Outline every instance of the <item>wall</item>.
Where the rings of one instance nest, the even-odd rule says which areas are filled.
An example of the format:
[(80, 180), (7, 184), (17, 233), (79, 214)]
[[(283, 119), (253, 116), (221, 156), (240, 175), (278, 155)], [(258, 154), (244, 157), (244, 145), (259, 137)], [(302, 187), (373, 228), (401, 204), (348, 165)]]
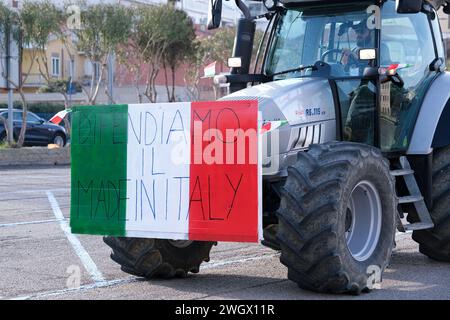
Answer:
[(9, 149), (0, 149), (0, 167), (9, 166), (34, 166), (47, 165), (45, 166), (54, 165), (70, 165), (70, 147), (63, 148), (50, 150), (46, 147), (35, 147), (31, 148)]

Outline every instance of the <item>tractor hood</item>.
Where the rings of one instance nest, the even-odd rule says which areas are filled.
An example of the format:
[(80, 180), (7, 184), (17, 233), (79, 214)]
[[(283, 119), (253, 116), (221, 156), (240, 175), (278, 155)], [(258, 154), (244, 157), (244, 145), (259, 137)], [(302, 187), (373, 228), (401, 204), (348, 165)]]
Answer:
[[(265, 123), (273, 122), (276, 129), (267, 135), (263, 135), (263, 174), (267, 176), (286, 175), (286, 169), (292, 159), (296, 159), (297, 152), (306, 149), (312, 144), (335, 140), (336, 136), (336, 121), (333, 94), (328, 80), (321, 78), (304, 78), (300, 79), (287, 79), (259, 85), (236, 92), (221, 99), (223, 101), (257, 100), (260, 112)], [(276, 125), (283, 122), (281, 126)]]
[(300, 79), (287, 79), (259, 85), (245, 89), (229, 95), (221, 99), (222, 101), (231, 100), (257, 100), (264, 121), (276, 121), (287, 120), (291, 126), (299, 125), (307, 123), (323, 121), (335, 119), (335, 115), (334, 102), (331, 88), (327, 79), (319, 78), (304, 78)]

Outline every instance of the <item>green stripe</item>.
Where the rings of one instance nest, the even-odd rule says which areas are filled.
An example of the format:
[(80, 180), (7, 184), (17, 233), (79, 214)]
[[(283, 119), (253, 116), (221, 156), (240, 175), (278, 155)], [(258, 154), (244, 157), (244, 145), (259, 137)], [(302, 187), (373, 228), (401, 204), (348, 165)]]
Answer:
[(71, 167), (71, 227), (73, 233), (102, 235), (125, 236), (126, 201), (127, 157), (127, 142), (128, 108), (126, 104), (116, 106), (82, 106), (72, 108)]

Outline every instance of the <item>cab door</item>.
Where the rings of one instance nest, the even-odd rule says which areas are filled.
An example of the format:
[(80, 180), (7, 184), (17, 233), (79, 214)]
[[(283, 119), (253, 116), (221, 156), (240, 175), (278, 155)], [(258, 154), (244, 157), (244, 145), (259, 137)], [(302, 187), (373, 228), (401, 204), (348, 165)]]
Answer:
[(366, 10), (360, 12), (349, 14), (346, 19), (339, 21), (331, 21), (326, 25), (322, 35), (322, 45), (323, 51), (320, 56), (331, 66), (330, 80), (336, 99), (338, 113), (337, 118), (341, 125), (341, 138), (346, 141), (375, 145), (377, 94), (378, 90), (377, 77), (368, 78), (364, 76), (365, 68), (377, 68), (377, 60), (360, 60), (358, 54), (360, 49), (376, 49), (377, 39), (379, 32), (376, 28), (370, 28)]
[(380, 86), (380, 147), (385, 152), (403, 152), (407, 150), (417, 117), (426, 92), (432, 81), (438, 74), (439, 69), (434, 71), (432, 67), (439, 57), (444, 58), (442, 42), (438, 47), (436, 41), (443, 41), (439, 39), (434, 39), (432, 27), (438, 23), (438, 17), (434, 12), (413, 14), (396, 14), (395, 1), (387, 1), (382, 9), (381, 44), (387, 49), (381, 51), (382, 69), (395, 69), (397, 74), (394, 78), (387, 78)]

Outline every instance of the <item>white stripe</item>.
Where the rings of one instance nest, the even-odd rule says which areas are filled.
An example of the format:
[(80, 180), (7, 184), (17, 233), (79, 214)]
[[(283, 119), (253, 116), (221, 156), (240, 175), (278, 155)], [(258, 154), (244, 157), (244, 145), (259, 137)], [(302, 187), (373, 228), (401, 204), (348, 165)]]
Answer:
[[(10, 298), (9, 300), (27, 300), (47, 297), (64, 295), (72, 293), (81, 293), (81, 292), (99, 288), (104, 288), (119, 285), (144, 281), (143, 278), (129, 277), (129, 278), (106, 281), (99, 283), (92, 284), (80, 286), (79, 288), (69, 289), (65, 289), (49, 291), (42, 292), (27, 296), (22, 296), (14, 298)], [(277, 254), (267, 254), (269, 255), (258, 256), (254, 256), (246, 258), (233, 260), (228, 260), (213, 262), (201, 266), (201, 270), (213, 269), (228, 265), (253, 261), (264, 260), (280, 256)]]
[(140, 278), (131, 277), (130, 278), (114, 280), (107, 281), (86, 285), (81, 286), (77, 288), (71, 289), (65, 289), (43, 292), (32, 295), (26, 296), (22, 296), (14, 298), (8, 300), (27, 300), (55, 296), (63, 295), (71, 293), (76, 293), (94, 289), (108, 287), (116, 285), (125, 284), (140, 281)]
[(129, 121), (128, 126), (127, 169), (127, 180), (126, 231), (127, 236), (147, 237), (164, 239), (183, 240), (188, 239), (189, 227), (188, 213), (189, 205), (189, 183), (191, 151), (191, 103), (164, 103), (162, 104), (137, 104), (128, 106)]
[[(262, 169), (263, 159), (263, 139), (260, 138), (261, 134), (260, 129), (258, 125), (258, 164), (257, 168), (258, 172), (258, 238), (261, 242), (264, 238), (263, 231), (263, 206), (262, 183), (263, 183), (262, 179), (263, 173)], [(262, 123), (263, 119), (262, 112), (258, 110), (258, 123)]]
[(47, 196), (51, 205), (53, 212), (56, 218), (59, 222), (60, 226), (73, 248), (75, 252), (78, 256), (82, 262), (86, 271), (90, 274), (92, 279), (96, 282), (101, 282), (105, 281), (105, 280), (102, 274), (98, 269), (94, 262), (88, 253), (84, 248), (77, 237), (73, 234), (71, 232), (69, 224), (67, 223), (52, 192), (47, 191)]
[[(50, 219), (48, 220), (42, 220), (25, 222), (11, 223), (4, 224), (0, 224), (0, 228), (9, 227), (19, 226), (26, 225), (40, 224), (58, 222), (63, 221), (59, 219)], [(63, 220), (65, 220), (64, 218)]]
[(269, 259), (277, 257), (279, 257), (280, 253), (274, 253), (276, 254), (271, 254), (259, 256), (255, 256), (239, 259), (233, 260), (217, 261), (219, 262), (212, 261), (208, 264), (205, 265), (200, 268), (203, 270), (212, 269), (228, 265), (235, 264), (243, 263), (247, 262), (254, 261)]
[[(1, 195), (4, 196), (17, 194), (40, 193), (41, 195), (42, 191), (43, 190), (39, 189), (37, 190), (21, 190), (9, 192), (2, 193)], [(58, 189), (54, 189), (50, 190), (53, 192), (66, 191), (72, 190), (69, 188), (56, 188)], [(1, 198), (0, 201), (2, 201)]]

